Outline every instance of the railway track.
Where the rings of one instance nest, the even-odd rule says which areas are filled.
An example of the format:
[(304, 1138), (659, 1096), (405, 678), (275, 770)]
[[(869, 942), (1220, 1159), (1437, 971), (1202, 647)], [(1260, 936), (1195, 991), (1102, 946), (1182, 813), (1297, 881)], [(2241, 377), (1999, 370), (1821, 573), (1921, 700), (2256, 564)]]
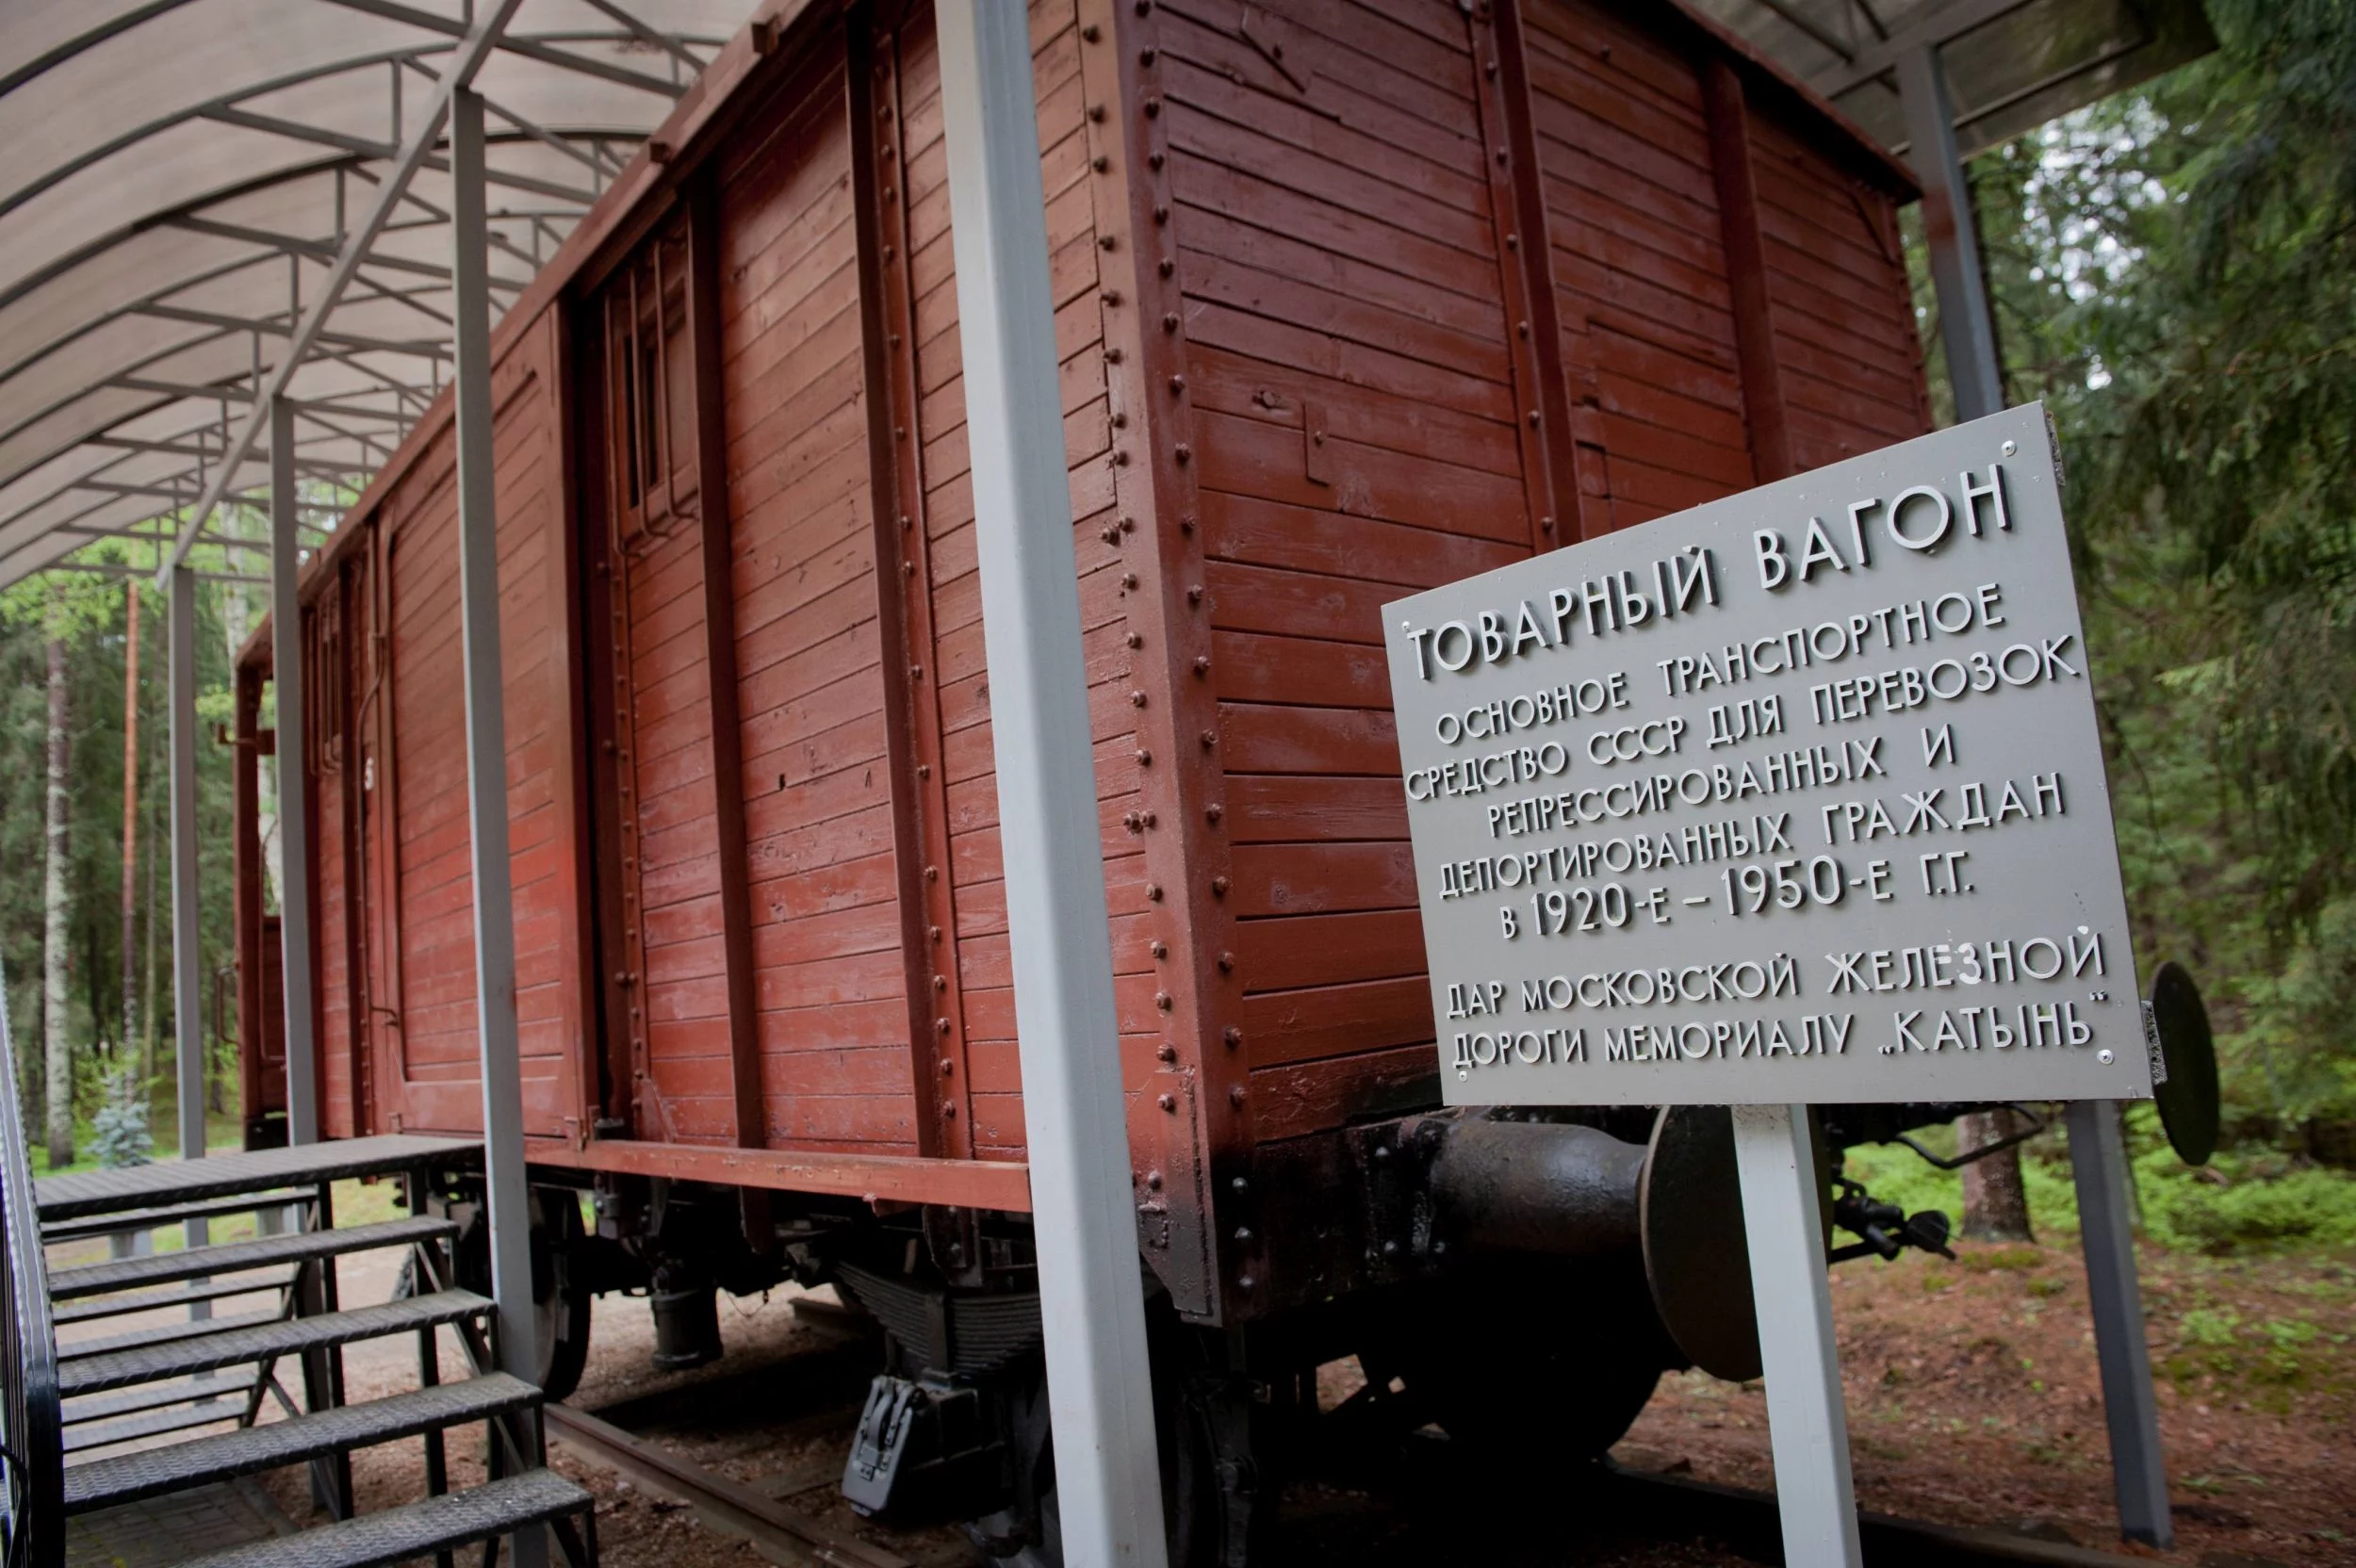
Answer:
[[(1752, 1563), (1782, 1564), (1778, 1514), (1771, 1494), (1604, 1463), (1566, 1478), (1542, 1509), (1516, 1506), (1442, 1439), (1416, 1439), (1392, 1473), (1371, 1478), (1325, 1478), (1326, 1507), (1308, 1499), (1280, 1515), (1271, 1562), (1317, 1561), (1330, 1551), (1366, 1565), (1429, 1560), (1435, 1528), (1497, 1566), (1562, 1562), (1573, 1538), (1615, 1544), (1640, 1559), (1644, 1543), (1697, 1543)], [(953, 1550), (916, 1555), (866, 1542), (791, 1507), (791, 1499), (835, 1484), (833, 1472), (813, 1466), (748, 1484), (700, 1466), (663, 1442), (558, 1404), (547, 1410), (548, 1437), (645, 1486), (688, 1505), (707, 1527), (747, 1541), (776, 1562), (839, 1568), (947, 1568), (973, 1560)], [(1871, 1512), (1860, 1516), (1867, 1568), (2122, 1568), (2151, 1560), (2008, 1530), (1950, 1526)], [(1368, 1511), (1386, 1513), (1399, 1497), (1422, 1497), (1399, 1517), (1398, 1529), (1366, 1535)], [(1488, 1511), (1477, 1522), (1438, 1518), (1449, 1496)], [(845, 1404), (839, 1413), (845, 1437), (857, 1416), (857, 1405)], [(1615, 1560), (1610, 1545), (1595, 1560)]]

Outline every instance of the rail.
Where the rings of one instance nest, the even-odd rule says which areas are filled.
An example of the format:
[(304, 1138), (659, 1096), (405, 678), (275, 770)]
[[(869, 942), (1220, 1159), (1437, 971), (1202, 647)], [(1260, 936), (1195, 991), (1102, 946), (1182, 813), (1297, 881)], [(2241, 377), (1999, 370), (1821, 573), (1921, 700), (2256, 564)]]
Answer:
[(16, 1086), (16, 1061), (8, 1023), (5, 983), (0, 981), (0, 1469), (6, 1476), (0, 1490), (0, 1561), (7, 1568), (59, 1568), (63, 1560), (63, 1453), (56, 1340), (48, 1296), (45, 1258)]

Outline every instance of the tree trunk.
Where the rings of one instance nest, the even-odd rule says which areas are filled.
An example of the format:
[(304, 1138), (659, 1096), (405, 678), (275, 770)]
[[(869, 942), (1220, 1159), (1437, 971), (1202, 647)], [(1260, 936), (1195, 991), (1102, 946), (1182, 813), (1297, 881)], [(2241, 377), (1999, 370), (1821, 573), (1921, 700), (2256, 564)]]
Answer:
[[(125, 581), (126, 621), (123, 754), (123, 797), (121, 891), (121, 922), (122, 1038), (126, 1058), (132, 1057), (139, 1043), (138, 971), (133, 961), (137, 933), (138, 811), (139, 784), (139, 600), (137, 582)], [(143, 1078), (151, 1064), (139, 1062), (137, 1069)]]
[(72, 1163), (74, 1156), (74, 1066), (69, 1029), (69, 971), (70, 916), (68, 852), (69, 803), (67, 790), (69, 753), (66, 651), (62, 639), (53, 638), (47, 645), (47, 693), (48, 696), (43, 953), (43, 1004), (45, 1132), (51, 1168)]
[[(2034, 1241), (2020, 1159), (2019, 1145), (1963, 1167), (1964, 1209), (1961, 1234), (1975, 1240)], [(2021, 1129), (2020, 1118), (2007, 1107), (1967, 1115), (1956, 1122), (1958, 1153), (1980, 1148), (2010, 1136)]]

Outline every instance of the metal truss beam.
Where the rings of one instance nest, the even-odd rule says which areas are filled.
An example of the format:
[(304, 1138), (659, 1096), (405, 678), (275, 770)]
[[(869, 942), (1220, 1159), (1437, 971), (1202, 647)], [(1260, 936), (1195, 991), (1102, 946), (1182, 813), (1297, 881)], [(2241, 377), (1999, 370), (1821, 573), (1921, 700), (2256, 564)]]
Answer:
[[(490, 0), (451, 57), (417, 128), (392, 165), (388, 178), (337, 255), (325, 286), (292, 335), (289, 351), (265, 389), (271, 398), (284, 394), (344, 292), (361, 268), (384, 225), (391, 219), (407, 186), (439, 137), (454, 95), (467, 87), (496, 45), (522, 0)], [(196, 508), (192, 525), (174, 548), (168, 565), (180, 565), (196, 533), (227, 490), (226, 477), (252, 449), (268, 416), (267, 402), (257, 402), (232, 444), (230, 459)], [(158, 571), (157, 588), (168, 587), (169, 571)]]
[[(398, 146), (293, 121), (224, 106), (214, 106), (202, 111), (202, 117), (228, 125), (324, 146), (383, 162), (398, 155)], [(485, 172), (485, 182), (587, 205), (595, 201), (597, 193), (494, 167)], [(420, 162), (420, 168), (448, 172), (448, 158), (431, 155)]]
[[(682, 94), (684, 86), (624, 67), (572, 53), (533, 39), (505, 37), (502, 30), (495, 44), (503, 52), (674, 99)], [(464, 22), (388, 0), (328, 0), (329, 4), (452, 37), (462, 37), (467, 27)]]

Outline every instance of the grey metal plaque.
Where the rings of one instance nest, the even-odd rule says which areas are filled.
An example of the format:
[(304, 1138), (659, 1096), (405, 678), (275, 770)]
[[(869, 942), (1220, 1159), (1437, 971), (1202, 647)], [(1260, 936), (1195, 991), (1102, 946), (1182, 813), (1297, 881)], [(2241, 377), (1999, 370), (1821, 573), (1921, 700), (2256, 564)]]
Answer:
[(1445, 1087), (1449, 1103), (1748, 1103), (2148, 1097), (2151, 1083), (2088, 670), (2045, 414), (2033, 404), (1391, 603), (1384, 623)]

